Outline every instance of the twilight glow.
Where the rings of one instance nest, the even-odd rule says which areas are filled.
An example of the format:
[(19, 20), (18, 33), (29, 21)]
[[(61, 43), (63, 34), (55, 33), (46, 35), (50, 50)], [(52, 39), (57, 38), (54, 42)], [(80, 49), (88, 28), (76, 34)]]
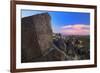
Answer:
[(60, 33), (64, 35), (89, 35), (90, 33), (90, 26), (89, 25), (81, 24), (73, 24), (75, 25), (70, 25), (62, 26), (60, 30)]

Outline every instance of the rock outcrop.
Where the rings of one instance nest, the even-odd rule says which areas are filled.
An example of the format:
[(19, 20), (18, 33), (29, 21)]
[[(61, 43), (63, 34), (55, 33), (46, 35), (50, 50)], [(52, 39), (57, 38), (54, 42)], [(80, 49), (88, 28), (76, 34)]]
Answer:
[(51, 18), (49, 14), (47, 13), (41, 13), (43, 14), (32, 15), (34, 16), (25, 17), (21, 19), (21, 62), (32, 62), (36, 60), (37, 60), (37, 58), (41, 57), (43, 53), (49, 49), (51, 47), (52, 37), (51, 21)]

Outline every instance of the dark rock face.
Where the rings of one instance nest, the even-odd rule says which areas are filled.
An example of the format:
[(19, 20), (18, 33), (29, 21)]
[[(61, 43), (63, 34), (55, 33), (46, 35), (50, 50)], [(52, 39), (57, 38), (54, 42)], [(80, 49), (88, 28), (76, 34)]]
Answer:
[(52, 37), (51, 21), (51, 18), (49, 14), (47, 13), (42, 13), (44, 14), (39, 14), (27, 17), (21, 19), (21, 62), (30, 62), (37, 61), (37, 58), (41, 57), (43, 53), (51, 47)]

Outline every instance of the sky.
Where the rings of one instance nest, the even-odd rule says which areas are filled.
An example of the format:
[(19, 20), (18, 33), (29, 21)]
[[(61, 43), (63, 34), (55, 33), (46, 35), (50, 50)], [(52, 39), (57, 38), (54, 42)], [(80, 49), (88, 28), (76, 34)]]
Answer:
[(27, 10), (21, 10), (21, 14), (22, 18), (25, 17), (38, 14), (44, 13), (48, 12), (51, 17), (51, 24), (53, 31), (53, 33), (61, 33), (63, 35), (89, 35), (90, 33), (90, 13), (76, 12), (67, 12), (53, 11), (41, 11)]

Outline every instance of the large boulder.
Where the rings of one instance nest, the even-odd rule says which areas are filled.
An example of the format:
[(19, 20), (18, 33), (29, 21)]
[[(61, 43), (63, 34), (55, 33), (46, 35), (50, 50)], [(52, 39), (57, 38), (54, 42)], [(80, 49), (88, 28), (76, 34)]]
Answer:
[(21, 19), (21, 62), (29, 62), (38, 61), (37, 58), (41, 57), (45, 51), (48, 51), (46, 50), (50, 49), (52, 40), (52, 35), (51, 22), (51, 18), (49, 14), (47, 13), (44, 13), (40, 14), (34, 15), (27, 17), (25, 17)]

